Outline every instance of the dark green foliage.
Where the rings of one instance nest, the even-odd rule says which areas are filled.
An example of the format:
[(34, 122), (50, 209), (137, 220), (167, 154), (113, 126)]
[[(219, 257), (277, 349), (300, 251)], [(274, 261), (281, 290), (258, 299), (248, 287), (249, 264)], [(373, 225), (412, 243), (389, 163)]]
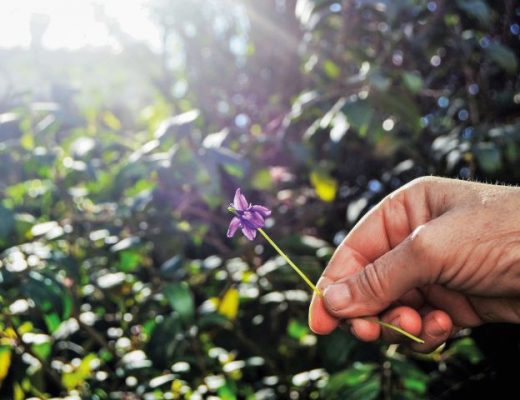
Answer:
[[(228, 1), (152, 1), (152, 13), (168, 38), (160, 56), (110, 26), (123, 51), (117, 56), (102, 50), (93, 53), (45, 51), (37, 55), (61, 70), (31, 66), (39, 86), (25, 88), (15, 70), (18, 63), (32, 65), (31, 51), (0, 49), (1, 66), (18, 76), (12, 90), (0, 96), (0, 395), (1, 399), (75, 395), (91, 399), (125, 399), (200, 398), (211, 395), (226, 399), (324, 398), (329, 399), (426, 398), (467, 391), (476, 382), (484, 388), (492, 370), (470, 335), (449, 342), (444, 352), (421, 356), (381, 344), (362, 344), (341, 329), (326, 337), (316, 337), (307, 327), (308, 290), (293, 271), (259, 238), (252, 244), (239, 235), (229, 241), (225, 235), (229, 218), (226, 208), (238, 186), (252, 202), (265, 204), (274, 210), (269, 233), (313, 280), (318, 278), (336, 246), (364, 212), (391, 191), (418, 176), (429, 174), (512, 183), (520, 180), (520, 85), (518, 74), (520, 5), (514, 1), (343, 1), (308, 0)], [(73, 72), (80, 70), (83, 86), (73, 89)], [(100, 73), (109, 89), (97, 82)], [(244, 45), (233, 51), (233, 40)]]

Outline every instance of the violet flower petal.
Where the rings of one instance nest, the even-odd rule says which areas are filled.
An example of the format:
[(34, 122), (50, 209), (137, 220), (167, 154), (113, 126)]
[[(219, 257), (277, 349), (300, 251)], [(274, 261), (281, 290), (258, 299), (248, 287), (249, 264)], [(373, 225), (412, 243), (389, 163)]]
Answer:
[(238, 188), (235, 193), (233, 205), (236, 210), (243, 211), (247, 209), (248, 208), (248, 204), (247, 200), (244, 195), (241, 194), (240, 188)]
[(266, 217), (270, 215), (271, 215), (271, 209), (270, 211), (267, 207), (259, 205), (254, 205), (250, 207), (250, 210), (254, 212), (257, 212), (265, 218)]
[(256, 235), (256, 229), (247, 226), (243, 226), (242, 229), (243, 234), (245, 235), (248, 240), (252, 241), (255, 239)]
[(244, 211), (239, 217), (243, 225), (245, 225), (251, 227), (255, 229), (261, 228), (265, 225), (265, 221), (261, 214), (254, 212), (248, 211)]
[(238, 217), (234, 217), (231, 221), (227, 232), (227, 237), (229, 238), (233, 237), (235, 233), (240, 226), (241, 223), (239, 218)]
[(241, 192), (240, 188), (238, 188), (235, 193), (233, 204), (230, 207), (230, 211), (233, 211), (234, 216), (230, 223), (227, 234), (228, 237), (232, 237), (238, 228), (240, 227), (246, 238), (252, 241), (256, 236), (257, 230), (263, 228), (265, 225), (265, 218), (271, 214), (271, 212), (267, 207), (260, 205), (253, 205), (248, 203), (246, 197)]

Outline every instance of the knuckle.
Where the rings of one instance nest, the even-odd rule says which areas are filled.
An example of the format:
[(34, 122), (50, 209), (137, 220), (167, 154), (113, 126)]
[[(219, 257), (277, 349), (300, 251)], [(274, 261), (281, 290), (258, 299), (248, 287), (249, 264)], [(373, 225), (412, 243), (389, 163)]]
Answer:
[(403, 191), (396, 191), (391, 193), (382, 200), (381, 207), (384, 212), (388, 213), (388, 215), (392, 215), (391, 213), (395, 212), (398, 208), (402, 207), (403, 195)]
[(420, 225), (415, 229), (409, 237), (408, 245), (413, 256), (418, 257), (423, 257), (428, 255), (431, 244), (430, 237), (430, 229), (425, 226), (427, 225)]
[(431, 176), (424, 176), (422, 177), (416, 178), (407, 184), (405, 187), (407, 192), (422, 193), (433, 193), (437, 191), (442, 184), (442, 182), (445, 180), (442, 178)]
[(385, 260), (379, 259), (366, 266), (365, 271), (363, 275), (365, 279), (362, 283), (364, 290), (369, 297), (370, 298), (378, 298), (381, 294), (385, 292), (386, 287), (385, 286), (387, 281), (383, 275), (385, 270)]
[(409, 184), (409, 186), (412, 187), (429, 186), (434, 184), (439, 181), (437, 177), (429, 176), (423, 176), (413, 179)]

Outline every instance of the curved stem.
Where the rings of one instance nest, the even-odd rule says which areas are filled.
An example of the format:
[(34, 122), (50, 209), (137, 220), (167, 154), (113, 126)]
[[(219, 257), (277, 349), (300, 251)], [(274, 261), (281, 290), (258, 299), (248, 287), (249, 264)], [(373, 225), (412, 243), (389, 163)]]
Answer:
[[(260, 233), (268, 242), (284, 259), (318, 296), (323, 296), (321, 292), (307, 276), (299, 267), (295, 265), (292, 261), (276, 244), (263, 229), (259, 228), (257, 229)], [(366, 317), (365, 319), (369, 321), (374, 322), (385, 328), (393, 330), (398, 333), (418, 343), (424, 344), (424, 340), (421, 339), (392, 324), (387, 323), (375, 318)]]
[(366, 318), (368, 320), (376, 323), (383, 327), (393, 330), (397, 332), (418, 343), (422, 344), (426, 343), (421, 339), (416, 336), (411, 334), (408, 332), (392, 324), (387, 323), (382, 321), (378, 319)]
[(268, 242), (284, 259), (299, 275), (318, 296), (322, 296), (321, 292), (314, 284), (299, 267), (294, 264), (289, 258), (276, 244), (268, 235), (263, 229), (259, 228), (257, 229)]

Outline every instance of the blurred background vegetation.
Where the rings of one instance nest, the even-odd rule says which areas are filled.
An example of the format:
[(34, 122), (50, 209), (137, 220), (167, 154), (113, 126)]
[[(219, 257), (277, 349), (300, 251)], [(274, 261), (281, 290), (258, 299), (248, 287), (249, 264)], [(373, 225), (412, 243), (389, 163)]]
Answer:
[(519, 328), (496, 325), (462, 332), (442, 350), (429, 355), (416, 355), (401, 347), (361, 343), (341, 330), (322, 338), (310, 333), (306, 321), (310, 293), (303, 283), (261, 239), (249, 243), (240, 235), (229, 241), (225, 236), (229, 218), (225, 208), (239, 186), (252, 202), (265, 204), (274, 210), (267, 228), (272, 236), (313, 279), (317, 279), (337, 244), (364, 213), (388, 193), (416, 177), (429, 174), (514, 184), (520, 181), (520, 83), (518, 74), (520, 7), (519, 1), (425, 0), (238, 0), (42, 1), (4, 2), (0, 7), (2, 27), (0, 61), (0, 399), (65, 397), (69, 399), (363, 399), (480, 398), (516, 390), (517, 371), (508, 366), (519, 358)]

